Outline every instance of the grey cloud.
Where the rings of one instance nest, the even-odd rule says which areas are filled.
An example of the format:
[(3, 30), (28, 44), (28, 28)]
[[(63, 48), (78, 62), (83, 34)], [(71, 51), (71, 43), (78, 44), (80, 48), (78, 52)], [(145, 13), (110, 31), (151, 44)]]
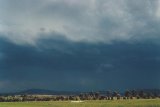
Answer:
[(50, 33), (51, 32), (57, 32), (65, 36), (71, 40), (74, 41), (98, 42), (110, 43), (116, 40), (124, 41), (129, 42), (133, 40), (139, 40), (149, 38), (154, 38), (159, 39), (159, 26), (160, 21), (157, 15), (159, 4), (158, 0), (153, 1), (149, 0), (134, 1), (132, 0), (118, 0), (120, 1), (112, 0), (105, 0), (100, 1), (92, 0), (85, 1), (83, 0), (79, 1), (67, 0), (47, 0), (43, 1), (43, 0), (28, 1), (20, 0), (22, 1), (17, 0), (13, 2), (9, 0), (1, 0), (1, 4), (5, 4), (1, 8), (1, 18), (0, 20), (4, 23), (0, 26), (4, 29), (0, 29), (1, 33), (5, 34), (5, 37), (9, 38), (13, 41), (17, 43), (25, 43), (34, 44), (36, 40), (40, 38), (41, 28), (46, 29), (42, 32)]
[(4, 0), (0, 0), (0, 76), (0, 86), (5, 86), (1, 91), (9, 89), (17, 90), (16, 86), (20, 89), (29, 88), (41, 88), (45, 87), (48, 89), (58, 89), (66, 90), (77, 89), (82, 90), (86, 87), (84, 90), (97, 89), (105, 89), (110, 88), (114, 89), (137, 88), (155, 88), (160, 87), (158, 82), (159, 80), (159, 61), (160, 53), (159, 34), (160, 22), (159, 17), (157, 14), (159, 10), (159, 0), (152, 1), (148, 0), (135, 1), (131, 0), (103, 0), (99, 1), (93, 0), (45, 0)]

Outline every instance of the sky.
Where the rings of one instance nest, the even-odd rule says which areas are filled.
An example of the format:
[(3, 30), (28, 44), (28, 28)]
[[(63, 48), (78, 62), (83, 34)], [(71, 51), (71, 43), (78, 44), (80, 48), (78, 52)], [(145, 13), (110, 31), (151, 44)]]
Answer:
[(160, 88), (160, 10), (160, 0), (83, 0), (0, 0), (0, 92), (14, 92), (29, 89), (41, 89), (74, 91), (109, 90), (141, 89), (144, 88)]

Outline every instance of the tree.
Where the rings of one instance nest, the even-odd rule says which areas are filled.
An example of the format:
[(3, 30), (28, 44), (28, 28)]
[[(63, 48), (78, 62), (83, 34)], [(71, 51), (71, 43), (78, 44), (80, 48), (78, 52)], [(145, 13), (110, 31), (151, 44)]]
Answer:
[(126, 90), (124, 95), (126, 96), (124, 97), (127, 97), (128, 100), (131, 94), (129, 90)]
[(110, 90), (106, 92), (106, 97), (107, 95), (108, 100), (111, 100), (112, 94), (112, 92)]
[(135, 97), (137, 96), (137, 91), (136, 90), (132, 90), (131, 93), (132, 96)]

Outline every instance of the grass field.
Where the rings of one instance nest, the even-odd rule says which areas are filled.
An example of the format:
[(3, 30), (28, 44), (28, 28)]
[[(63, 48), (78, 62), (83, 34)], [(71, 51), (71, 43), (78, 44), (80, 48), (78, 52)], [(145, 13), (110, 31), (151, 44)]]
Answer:
[(0, 103), (0, 107), (160, 107), (160, 99), (150, 99), (146, 100), (121, 100), (107, 101), (109, 100), (105, 101), (87, 101), (80, 103), (73, 103), (69, 101), (58, 101), (42, 102), (2, 102)]

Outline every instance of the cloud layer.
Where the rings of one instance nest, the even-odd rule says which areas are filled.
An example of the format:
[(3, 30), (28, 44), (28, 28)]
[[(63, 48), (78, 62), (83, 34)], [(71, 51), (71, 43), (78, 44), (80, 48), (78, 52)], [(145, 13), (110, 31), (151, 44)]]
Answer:
[(0, 50), (1, 54), (0, 67), (1, 78), (0, 81), (1, 91), (12, 91), (25, 89), (32, 88), (43, 88), (57, 90), (77, 90), (81, 91), (113, 89), (122, 90), (128, 88), (159, 88), (159, 82), (160, 58), (160, 54), (159, 45), (152, 43), (144, 42), (140, 43), (130, 44), (122, 42), (118, 42), (109, 45), (101, 43), (99, 44), (94, 44), (81, 42), (77, 43), (69, 40), (64, 37), (59, 38), (59, 35), (57, 38), (43, 39), (39, 40), (38, 44), (41, 48), (34, 47), (32, 46), (16, 45), (5, 39), (1, 39), (0, 44)]
[(159, 44), (160, 36), (160, 0), (138, 0), (140, 1), (131, 0), (55, 0), (0, 0), (0, 92), (21, 90), (31, 88), (43, 88), (57, 90), (84, 90), (82, 91), (113, 89), (117, 89), (122, 90), (128, 88), (160, 88), (159, 69), (160, 71), (160, 42)]
[(82, 1), (76, 0), (40, 0), (14, 0), (16, 1), (8, 0), (0, 0), (0, 32), (6, 37), (10, 38), (13, 42), (18, 43), (24, 43), (35, 44), (35, 41), (40, 37), (41, 33), (47, 33), (56, 32), (61, 34), (73, 41), (80, 41), (99, 42), (110, 43), (116, 40), (126, 41), (130, 41), (148, 38), (155, 39), (159, 38), (158, 34), (160, 33), (158, 29), (160, 28), (160, 14), (159, 16), (160, 10), (160, 4), (159, 0), (142, 0), (138, 1), (130, 0), (118, 0), (120, 1), (114, 0), (80, 0)]

